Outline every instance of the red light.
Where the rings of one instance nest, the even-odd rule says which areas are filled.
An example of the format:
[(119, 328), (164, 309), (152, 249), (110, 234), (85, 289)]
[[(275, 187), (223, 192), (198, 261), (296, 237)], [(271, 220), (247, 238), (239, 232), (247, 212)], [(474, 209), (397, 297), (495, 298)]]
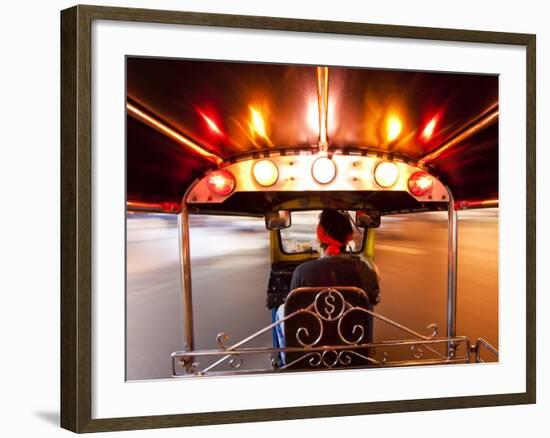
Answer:
[(197, 109), (197, 111), (203, 119), (210, 130), (210, 131), (219, 136), (223, 136), (223, 132), (221, 130), (218, 126), (214, 119), (214, 117), (206, 115), (203, 111)]
[(435, 182), (435, 178), (427, 173), (423, 171), (418, 171), (412, 175), (409, 179), (408, 184), (409, 190), (411, 194), (417, 197), (423, 196), (429, 194), (433, 189)]
[(214, 171), (208, 175), (207, 184), (210, 190), (218, 195), (222, 196), (226, 196), (233, 192), (236, 184), (235, 177), (228, 171), (223, 169)]
[(434, 132), (437, 122), (437, 117), (433, 117), (426, 125), (422, 133), (422, 137), (426, 140), (429, 140), (432, 136)]

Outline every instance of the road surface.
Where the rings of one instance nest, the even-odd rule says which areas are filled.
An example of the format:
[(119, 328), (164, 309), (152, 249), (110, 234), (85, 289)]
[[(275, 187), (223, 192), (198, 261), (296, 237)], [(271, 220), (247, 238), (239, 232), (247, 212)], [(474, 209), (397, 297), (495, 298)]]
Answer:
[[(229, 344), (249, 335), (271, 322), (271, 312), (264, 306), (269, 269), (268, 239), (263, 220), (192, 217), (191, 245), (195, 343), (197, 349), (217, 348), (216, 336), (221, 330), (230, 336)], [(167, 215), (140, 215), (128, 215), (127, 271), (127, 380), (168, 378), (171, 374), (170, 353), (183, 348), (180, 275), (178, 250), (177, 221)], [(381, 301), (376, 311), (422, 333), (431, 333), (425, 326), (435, 322), (439, 327), (439, 334), (445, 335), (447, 274), (447, 225), (445, 213), (423, 213), (415, 215), (385, 216), (376, 235), (376, 260), (381, 276)], [(475, 339), (482, 336), (498, 348), (498, 209), (459, 212), (458, 306), (457, 333)], [(374, 328), (376, 341), (404, 336), (385, 323), (377, 323)], [(242, 365), (252, 369), (270, 366), (267, 357), (251, 357)], [(272, 341), (270, 333), (266, 333), (249, 345), (270, 346)]]

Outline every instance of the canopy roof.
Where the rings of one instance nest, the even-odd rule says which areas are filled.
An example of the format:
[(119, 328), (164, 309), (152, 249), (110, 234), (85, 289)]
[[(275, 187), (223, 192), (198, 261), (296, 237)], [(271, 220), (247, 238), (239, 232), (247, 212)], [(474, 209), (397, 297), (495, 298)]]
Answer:
[[(317, 66), (309, 66), (127, 57), (127, 195), (129, 203), (157, 203), (178, 205), (184, 192), (195, 179), (225, 160), (239, 155), (280, 148), (317, 148), (320, 140), (319, 113), (321, 93)], [(450, 187), (457, 201), (498, 199), (498, 77), (490, 75), (404, 71), (358, 68), (328, 67), (326, 94), (328, 109), (326, 120), (326, 138), (329, 151), (372, 150), (413, 161), (423, 160)]]

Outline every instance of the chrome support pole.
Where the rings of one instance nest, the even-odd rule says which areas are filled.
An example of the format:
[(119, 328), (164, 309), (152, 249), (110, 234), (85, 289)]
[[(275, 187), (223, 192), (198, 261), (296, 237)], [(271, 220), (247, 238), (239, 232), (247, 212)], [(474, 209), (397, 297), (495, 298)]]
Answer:
[(324, 67), (318, 66), (316, 69), (317, 74), (318, 102), (319, 128), (319, 150), (324, 153), (327, 153), (328, 143), (328, 67)]
[[(184, 333), (184, 350), (189, 351), (194, 350), (194, 337), (193, 314), (191, 275), (190, 241), (189, 234), (189, 215), (184, 196), (181, 206), (181, 212), (178, 216), (180, 251), (180, 264), (182, 284), (182, 310)], [(189, 356), (187, 365), (191, 366), (193, 358)]]
[[(457, 256), (458, 234), (458, 222), (457, 213), (453, 196), (451, 190), (447, 187), (449, 200), (448, 205), (448, 279), (447, 302), (447, 337), (452, 338), (456, 337), (456, 314), (457, 292)], [(450, 342), (447, 346), (447, 357), (452, 359), (455, 355), (455, 344)]]

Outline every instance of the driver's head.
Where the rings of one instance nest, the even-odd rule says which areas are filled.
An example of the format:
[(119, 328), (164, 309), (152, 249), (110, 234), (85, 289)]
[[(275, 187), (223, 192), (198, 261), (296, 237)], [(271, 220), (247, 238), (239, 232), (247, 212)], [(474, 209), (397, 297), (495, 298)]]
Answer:
[(353, 237), (353, 229), (349, 215), (347, 213), (334, 210), (325, 209), (321, 212), (317, 229), (317, 237), (323, 250), (330, 255), (336, 255), (344, 251), (347, 244)]

